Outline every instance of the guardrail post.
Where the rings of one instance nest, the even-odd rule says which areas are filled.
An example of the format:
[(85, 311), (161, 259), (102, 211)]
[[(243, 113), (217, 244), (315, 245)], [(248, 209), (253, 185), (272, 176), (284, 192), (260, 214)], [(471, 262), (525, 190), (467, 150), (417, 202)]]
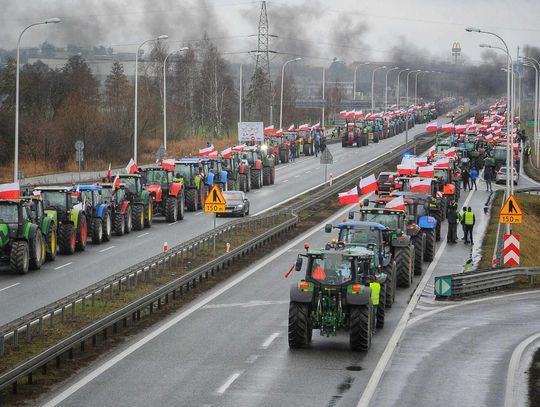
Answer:
[(71, 317), (74, 318), (76, 317), (76, 301), (73, 301), (71, 304)]
[(5, 338), (3, 334), (1, 334), (0, 337), (0, 356), (3, 356), (5, 351)]
[(49, 319), (50, 321), (50, 327), (53, 328), (54, 326), (54, 320), (55, 312), (53, 311), (51, 311)]
[(27, 343), (31, 341), (31, 324), (29, 323), (27, 323), (26, 328), (26, 341)]
[(38, 335), (42, 335), (43, 331), (43, 317), (40, 317), (38, 321)]

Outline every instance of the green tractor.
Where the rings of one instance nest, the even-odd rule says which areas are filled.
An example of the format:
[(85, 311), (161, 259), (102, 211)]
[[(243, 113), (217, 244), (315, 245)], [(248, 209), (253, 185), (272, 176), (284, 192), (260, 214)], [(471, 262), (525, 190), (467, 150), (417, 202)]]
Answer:
[(43, 201), (39, 195), (33, 195), (31, 196), (25, 196), (21, 197), (21, 200), (26, 201), (30, 207), (32, 219), (39, 227), (45, 237), (46, 251), (46, 260), (51, 261), (55, 261), (58, 249), (57, 226), (52, 218), (47, 215)]
[(265, 146), (255, 149), (259, 159), (262, 164), (262, 185), (266, 186), (274, 184), (275, 180), (275, 157), (272, 151)]
[(125, 184), (126, 192), (126, 198), (129, 202), (132, 210), (132, 224), (133, 230), (141, 230), (144, 228), (151, 228), (153, 217), (153, 209), (150, 194), (144, 188), (142, 182), (141, 174), (120, 174), (119, 176), (121, 183)]
[(196, 211), (202, 208), (207, 195), (206, 188), (205, 175), (203, 167), (200, 159), (195, 157), (186, 157), (175, 161), (175, 168), (174, 170), (175, 178), (180, 178), (185, 192), (185, 199), (186, 209), (189, 211)]
[(313, 329), (319, 329), (321, 336), (336, 336), (338, 329), (348, 330), (351, 351), (366, 351), (370, 348), (373, 331), (373, 308), (370, 283), (375, 282), (384, 284), (386, 275), (373, 272), (374, 253), (364, 248), (353, 247), (340, 250), (310, 249), (306, 244), (306, 252), (299, 255), (294, 266), (297, 271), (302, 270), (303, 258), (307, 258), (308, 262), (304, 279), (290, 287), (290, 298), (288, 332), (289, 347), (293, 349), (305, 347), (311, 342)]
[(263, 162), (261, 156), (256, 146), (252, 147), (248, 147), (243, 151), (242, 159), (245, 163), (246, 159), (249, 166), (249, 170), (251, 185), (252, 189), (260, 189), (263, 185)]
[[(16, 199), (18, 200), (0, 200), (0, 260), (9, 264), (12, 271), (22, 274), (26, 273), (31, 269), (40, 269), (47, 256), (47, 236), (42, 230), (37, 222), (36, 213), (32, 211), (31, 206), (32, 200)], [(50, 248), (54, 250), (55, 241), (54, 226), (51, 233), (52, 239)], [(53, 222), (49, 219), (43, 222), (43, 228), (47, 227), (46, 232)]]

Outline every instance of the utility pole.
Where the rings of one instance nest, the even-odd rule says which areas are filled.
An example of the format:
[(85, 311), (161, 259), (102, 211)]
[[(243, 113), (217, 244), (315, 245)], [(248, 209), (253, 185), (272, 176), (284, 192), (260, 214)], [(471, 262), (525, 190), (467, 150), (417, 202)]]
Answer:
[[(262, 1), (258, 27), (258, 42), (254, 75), (260, 72), (268, 79), (268, 82), (263, 90), (268, 98), (268, 100), (272, 100), (271, 94), (272, 90), (272, 86), (270, 72), (269, 49), (269, 30), (266, 1)], [(272, 108), (270, 108), (270, 116), (272, 116)]]

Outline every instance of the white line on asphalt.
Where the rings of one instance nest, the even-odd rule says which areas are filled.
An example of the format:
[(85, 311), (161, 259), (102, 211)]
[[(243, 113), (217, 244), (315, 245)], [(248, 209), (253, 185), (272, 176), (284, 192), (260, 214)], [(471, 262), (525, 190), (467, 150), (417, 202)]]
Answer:
[(516, 379), (519, 373), (520, 364), (523, 353), (532, 343), (540, 339), (540, 332), (527, 338), (518, 345), (513, 352), (510, 361), (507, 374), (504, 407), (513, 407), (518, 405), (517, 401), (520, 401), (520, 387), (518, 382)]
[(69, 262), (65, 264), (54, 268), (54, 270), (58, 270), (70, 265), (74, 263), (73, 262)]
[(273, 305), (277, 305), (288, 304), (290, 300), (275, 300), (273, 301), (253, 301), (242, 303), (235, 303), (213, 304), (208, 304), (201, 308), (206, 309), (217, 309), (237, 307), (244, 308), (248, 308), (258, 306)]
[(209, 303), (260, 270), (264, 268), (269, 264), (281, 256), (293, 247), (305, 242), (308, 237), (319, 232), (326, 224), (342, 217), (344, 214), (349, 212), (355, 205), (347, 205), (343, 210), (313, 227), (297, 238), (263, 260), (259, 263), (249, 268), (243, 273), (233, 278), (230, 282), (208, 295), (168, 321), (152, 330), (147, 334), (121, 352), (82, 377), (47, 403), (42, 407), (53, 407), (62, 402), (99, 376), (155, 338)]
[(176, 222), (168, 223), (169, 226), (174, 225), (178, 223), (178, 221), (174, 221)]
[(300, 175), (295, 175), (295, 179), (296, 178), (300, 177)]
[(261, 346), (261, 348), (266, 349), (272, 344), (272, 343), (280, 334), (281, 333), (277, 332), (271, 335), (265, 340)]
[(135, 237), (138, 238), (145, 236), (149, 234), (149, 232), (148, 232), (141, 234)]
[[(446, 247), (447, 243), (444, 238), (442, 243), (429, 267), (413, 294), (410, 301), (398, 323), (396, 328), (387, 344), (386, 348), (381, 356), (356, 407), (368, 407), (370, 402), (378, 387), (383, 374), (407, 326), (408, 321), (417, 305), (423, 291), (425, 287), (430, 280), (435, 269)], [(463, 206), (467, 206), (475, 192), (471, 190)]]
[(435, 303), (434, 305), (429, 307), (427, 306), (417, 305), (416, 309), (425, 310), (429, 311), (433, 310), (436, 305)]
[(224, 384), (218, 388), (217, 393), (221, 395), (225, 393), (226, 391), (234, 382), (236, 380), (240, 377), (243, 372), (244, 371), (238, 371), (240, 372), (236, 372), (230, 376)]
[(259, 357), (259, 355), (253, 354), (254, 355), (250, 355), (246, 360), (245, 363), (249, 364), (253, 364)]
[(0, 289), (0, 292), (14, 287), (20, 285), (20, 283), (15, 283), (13, 284), (8, 286)]
[(199, 211), (201, 212), (198, 212), (194, 215), (197, 216), (198, 216), (204, 213), (205, 212)]
[[(289, 181), (288, 179), (284, 180), (281, 182), (285, 183)], [(279, 205), (281, 205), (280, 203)], [(257, 215), (256, 213), (255, 215)]]
[(304, 173), (308, 174), (311, 173), (311, 170), (309, 170)]
[(110, 246), (106, 248), (99, 251), (101, 253), (105, 252), (114, 248), (115, 247), (117, 247), (113, 245), (111, 246)]

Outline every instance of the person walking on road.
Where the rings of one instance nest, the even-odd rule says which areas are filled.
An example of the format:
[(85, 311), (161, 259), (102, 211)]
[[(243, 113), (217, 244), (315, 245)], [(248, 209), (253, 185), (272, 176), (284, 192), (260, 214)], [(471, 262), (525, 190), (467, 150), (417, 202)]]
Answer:
[(475, 215), (470, 205), (465, 213), (465, 217), (464, 221), (465, 225), (465, 244), (469, 244), (469, 236), (470, 238), (470, 243), (474, 245), (473, 236), (473, 230), (475, 222)]
[(467, 168), (463, 168), (461, 175), (463, 186), (463, 190), (466, 191), (468, 186), (470, 190), (470, 187), (469, 183), (470, 175), (469, 171)]
[(491, 185), (493, 174), (493, 167), (489, 166), (487, 167), (485, 167), (484, 174), (484, 179), (486, 183), (487, 192), (493, 192), (492, 187), (492, 183)]
[(473, 168), (470, 173), (470, 189), (472, 190), (473, 185), (474, 187), (474, 189), (477, 190), (477, 185), (476, 181), (478, 177), (478, 171), (476, 167), (473, 167)]
[(371, 296), (373, 308), (372, 329), (372, 330), (374, 334), (376, 330), (377, 320), (377, 315), (379, 303), (380, 293), (381, 288), (380, 283), (376, 282), (371, 282), (370, 285), (371, 292)]
[(457, 203), (454, 201), (452, 201), (449, 206), (447, 212), (448, 229), (447, 238), (447, 243), (453, 243), (453, 244), (457, 243), (457, 228), (458, 220), (459, 216), (457, 212)]
[(462, 240), (465, 240), (466, 229), (465, 228), (465, 213), (467, 212), (467, 208), (465, 207), (463, 207), (462, 212), (461, 211), (458, 215), (457, 222), (462, 225), (463, 236)]
[(297, 146), (296, 141), (293, 140), (291, 143), (291, 162), (294, 163), (296, 159), (297, 151)]

